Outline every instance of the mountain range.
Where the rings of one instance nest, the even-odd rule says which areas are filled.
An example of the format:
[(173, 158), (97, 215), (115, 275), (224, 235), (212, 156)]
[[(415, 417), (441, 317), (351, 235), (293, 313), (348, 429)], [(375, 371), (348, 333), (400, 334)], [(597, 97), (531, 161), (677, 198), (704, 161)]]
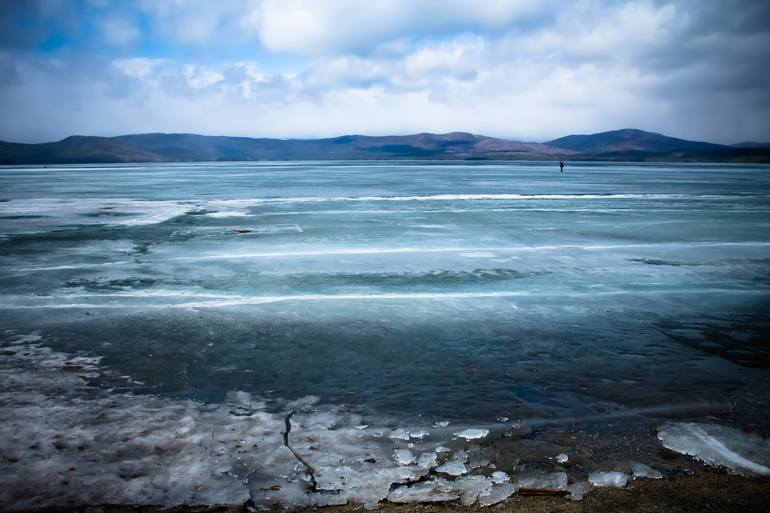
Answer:
[(489, 160), (586, 160), (704, 162), (770, 162), (770, 143), (743, 142), (732, 146), (680, 139), (635, 129), (624, 129), (587, 135), (571, 135), (543, 143), (520, 142), (461, 132), (442, 134), (421, 133), (412, 135), (382, 136), (347, 135), (333, 138), (315, 139), (279, 139), (156, 133), (125, 135), (115, 137), (71, 136), (56, 142), (33, 144), (0, 142), (0, 164), (124, 163), (133, 162), (245, 161), (268, 160), (339, 160), (414, 159)]

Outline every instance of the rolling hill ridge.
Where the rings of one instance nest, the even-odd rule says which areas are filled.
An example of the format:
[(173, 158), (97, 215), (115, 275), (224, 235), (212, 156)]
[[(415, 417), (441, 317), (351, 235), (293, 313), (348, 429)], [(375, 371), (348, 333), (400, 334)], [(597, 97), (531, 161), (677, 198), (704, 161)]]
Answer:
[(747, 143), (731, 146), (675, 138), (635, 129), (624, 129), (587, 135), (571, 135), (543, 143), (521, 142), (461, 132), (442, 134), (423, 133), (410, 135), (384, 136), (349, 135), (320, 139), (280, 139), (156, 133), (124, 135), (115, 137), (71, 136), (60, 141), (37, 144), (0, 142), (0, 164), (47, 164), (157, 162), (292, 160), (446, 159), (451, 160), (616, 160), (641, 161), (770, 162), (770, 147), (756, 143)]

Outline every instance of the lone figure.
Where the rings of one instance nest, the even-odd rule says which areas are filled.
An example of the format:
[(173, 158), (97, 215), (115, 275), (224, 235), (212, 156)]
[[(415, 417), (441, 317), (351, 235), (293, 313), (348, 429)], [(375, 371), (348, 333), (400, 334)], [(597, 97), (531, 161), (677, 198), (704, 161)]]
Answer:
[(559, 164), (560, 166), (560, 172), (563, 173), (564, 167), (564, 162), (562, 161), (561, 160)]

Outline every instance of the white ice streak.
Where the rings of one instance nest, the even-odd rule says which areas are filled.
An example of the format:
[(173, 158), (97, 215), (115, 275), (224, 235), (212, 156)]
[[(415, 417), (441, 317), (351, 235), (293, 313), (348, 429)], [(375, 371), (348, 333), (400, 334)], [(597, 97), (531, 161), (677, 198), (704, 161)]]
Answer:
[(90, 225), (97, 224), (120, 225), (144, 225), (160, 223), (178, 216), (182, 215), (195, 206), (192, 202), (153, 200), (143, 200), (124, 198), (32, 198), (28, 199), (15, 199), (0, 203), (0, 216), (21, 215), (43, 216), (51, 219), (57, 225)]
[(224, 200), (214, 200), (208, 203), (214, 207), (251, 207), (266, 204), (301, 203), (356, 202), (418, 202), (441, 201), (508, 201), (531, 200), (709, 200), (740, 199), (757, 197), (761, 198), (766, 196), (704, 195), (676, 194), (530, 194), (504, 193), (478, 193), (476, 194), (447, 194), (388, 196), (332, 196), (288, 197), (260, 198)]
[(282, 296), (244, 296), (208, 294), (187, 294), (182, 292), (158, 293), (131, 292), (88, 296), (84, 295), (35, 296), (23, 297), (27, 300), (42, 301), (58, 301), (72, 297), (120, 297), (131, 298), (152, 297), (156, 298), (169, 297), (195, 297), (201, 299), (211, 299), (206, 301), (173, 302), (163, 303), (138, 303), (134, 305), (123, 303), (74, 303), (20, 304), (17, 296), (13, 302), (0, 305), (0, 309), (14, 310), (21, 309), (56, 309), (79, 308), (104, 309), (118, 309), (134, 307), (143, 309), (160, 308), (179, 308), (183, 309), (232, 307), (296, 301), (347, 301), (370, 300), (375, 301), (386, 300), (444, 300), (498, 298), (521, 297), (529, 294), (521, 291), (471, 292), (420, 293), (327, 294), (286, 295)]
[(770, 439), (765, 439), (758, 435), (749, 434), (735, 428), (715, 424), (695, 423), (673, 423), (663, 426), (658, 432), (658, 438), (665, 448), (691, 456), (709, 465), (725, 467), (735, 472), (743, 474), (770, 475)]
[[(626, 244), (585, 244), (494, 246), (444, 247), (376, 247), (312, 249), (235, 253), (208, 254), (192, 256), (175, 257), (168, 260), (188, 261), (227, 260), (267, 258), (275, 258), (304, 257), (391, 254), (456, 253), (463, 253), (474, 254), (488, 253), (494, 256), (501, 252), (508, 253), (517, 252), (575, 250), (596, 251), (620, 249), (629, 249), (667, 247), (710, 247), (755, 246), (759, 247), (770, 246), (770, 242), (764, 241), (742, 241), (738, 242), (688, 242), (684, 243), (674, 242)], [(147, 260), (148, 264), (156, 260)]]

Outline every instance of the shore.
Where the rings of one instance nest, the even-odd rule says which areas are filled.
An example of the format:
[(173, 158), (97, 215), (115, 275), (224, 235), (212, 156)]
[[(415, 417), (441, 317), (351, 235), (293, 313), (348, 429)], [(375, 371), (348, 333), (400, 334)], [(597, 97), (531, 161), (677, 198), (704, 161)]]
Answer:
[[(466, 513), (485, 512), (508, 513), (581, 513), (585, 512), (670, 513), (767, 513), (770, 502), (770, 478), (748, 478), (706, 468), (691, 474), (684, 473), (659, 480), (642, 479), (634, 481), (624, 488), (595, 488), (581, 501), (573, 501), (557, 496), (527, 496), (515, 495), (502, 503), (488, 508), (477, 506), (460, 506), (452, 503), (440, 504), (398, 504), (383, 502), (375, 511), (381, 513)], [(159, 507), (155, 506), (108, 505), (81, 507), (71, 507), (63, 506), (43, 509), (27, 510), (23, 513), (210, 513), (252, 513), (258, 510), (248, 503), (236, 505)], [(355, 505), (303, 508), (290, 510), (301, 513), (307, 512), (342, 513), (367, 511), (360, 505)], [(286, 511), (278, 508), (271, 511)]]

